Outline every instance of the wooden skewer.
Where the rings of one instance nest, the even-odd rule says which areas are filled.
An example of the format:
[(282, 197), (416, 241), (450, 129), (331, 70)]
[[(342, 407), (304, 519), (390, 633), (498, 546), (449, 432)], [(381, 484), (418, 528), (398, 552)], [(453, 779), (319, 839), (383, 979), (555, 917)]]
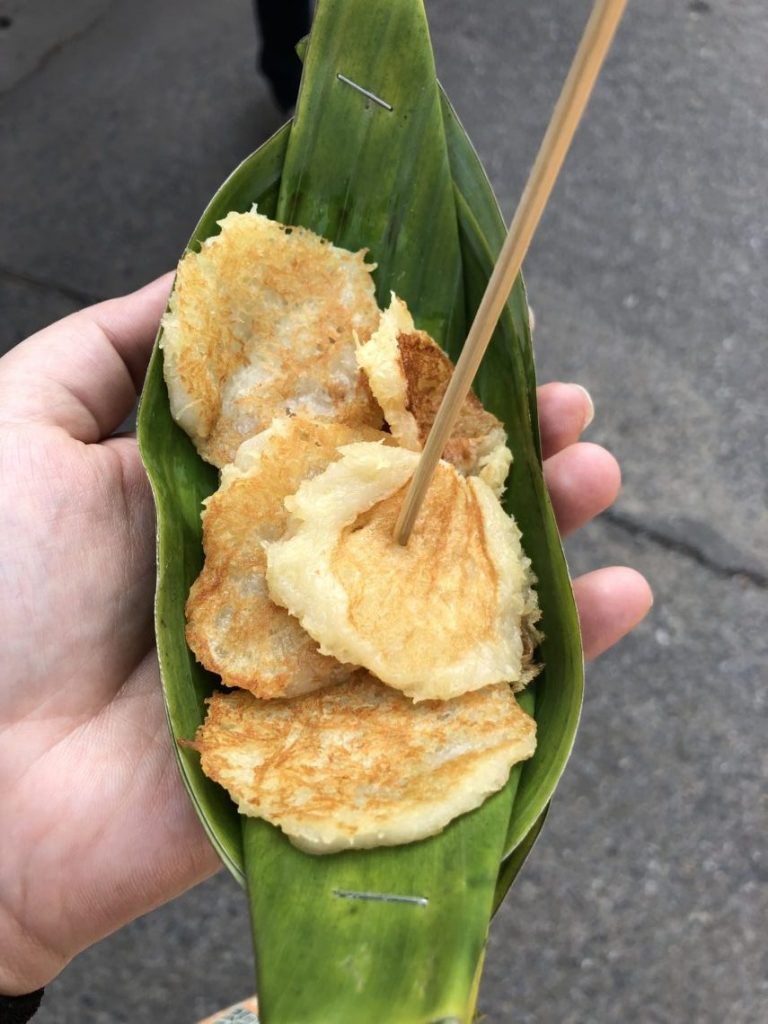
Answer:
[(594, 6), (511, 224), (508, 234), (428, 437), (399, 514), (395, 529), (395, 540), (402, 545), (407, 544), (427, 489), (508, 297), (572, 141), (626, 5), (626, 0), (596, 0)]

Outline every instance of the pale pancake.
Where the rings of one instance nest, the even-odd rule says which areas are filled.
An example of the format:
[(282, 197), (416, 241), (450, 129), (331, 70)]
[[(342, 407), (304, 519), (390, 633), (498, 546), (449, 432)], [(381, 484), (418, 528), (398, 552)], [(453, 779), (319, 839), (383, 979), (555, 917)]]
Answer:
[(206, 719), (194, 739), (205, 774), (226, 788), (242, 813), (266, 819), (283, 830), (297, 847), (317, 855), (346, 849), (410, 843), (441, 831), (452, 819), (476, 807), (506, 783), (512, 765), (531, 756), (535, 748), (535, 721), (518, 706), (507, 685), (490, 686), (450, 701), (415, 703), (364, 673), (335, 687), (288, 701), (259, 701), (240, 691), (213, 694)]
[[(453, 363), (427, 333), (416, 329), (406, 304), (393, 293), (389, 308), (381, 314), (378, 326), (367, 342), (358, 346), (357, 361), (365, 372), (373, 394), (381, 407), (394, 438), (404, 447), (420, 451), (424, 445), (453, 372)], [(456, 424), (443, 452), (443, 457), (454, 465), (465, 475), (480, 475), (498, 496), (502, 493), (512, 459), (503, 425), (495, 416), (485, 410), (474, 394), (470, 392), (462, 406)]]
[(394, 527), (407, 484), (419, 459), (418, 453), (373, 443), (355, 443), (341, 449), (342, 457), (317, 477), (302, 484), (285, 506), (292, 513), (285, 538), (267, 546), (267, 580), (271, 597), (298, 618), (305, 630), (319, 642), (321, 651), (341, 661), (363, 666), (383, 681), (416, 699), (446, 699), (493, 683), (510, 682), (519, 690), (529, 679), (523, 657), (522, 621), (535, 610), (535, 596), (530, 586), (530, 566), (521, 549), (519, 529), (505, 513), (487, 483), (476, 477), (465, 478), (448, 462), (439, 463), (407, 547), (393, 541)]
[(172, 415), (193, 440), (202, 458), (220, 467), (232, 461), (241, 442), (267, 428), (274, 417), (301, 412), (314, 418), (380, 427), (382, 416), (355, 361), (354, 336), (366, 339), (379, 321), (371, 273), (373, 265), (365, 263), (365, 251), (354, 253), (336, 247), (308, 230), (283, 226), (255, 212), (228, 214), (220, 223), (221, 233), (203, 243), (199, 253), (187, 253), (179, 265), (168, 312), (163, 320), (162, 347)]
[(293, 494), (304, 480), (323, 471), (338, 455), (336, 447), (357, 440), (374, 440), (383, 436), (374, 429), (313, 421), (298, 417), (277, 419), (268, 430), (245, 442), (239, 449), (234, 464), (224, 468), (220, 488), (204, 503), (203, 526), (204, 568), (191, 589), (187, 605), (187, 642), (205, 668), (220, 675), (225, 685), (242, 687), (263, 698), (292, 696), (343, 680), (353, 669), (319, 653), (317, 645), (294, 618), (270, 599), (265, 581), (266, 559), (262, 543), (281, 537), (289, 516), (283, 505), (286, 495)]

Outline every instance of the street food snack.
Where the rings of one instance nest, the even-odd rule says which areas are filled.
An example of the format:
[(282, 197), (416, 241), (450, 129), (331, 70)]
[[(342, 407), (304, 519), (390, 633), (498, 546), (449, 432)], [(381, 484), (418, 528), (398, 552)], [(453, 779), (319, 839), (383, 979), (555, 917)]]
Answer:
[(299, 619), (304, 629), (319, 643), (321, 651), (343, 662), (364, 666), (379, 679), (416, 700), (447, 699), (500, 681), (521, 689), (527, 682), (522, 623), (536, 614), (528, 560), (522, 552), (519, 531), (484, 480), (464, 477), (448, 462), (439, 463), (407, 547), (397, 544), (392, 535), (406, 486), (418, 463), (418, 452), (366, 442), (343, 446), (340, 459), (318, 476), (304, 482), (286, 504), (290, 517), (285, 537), (267, 546), (267, 579), (270, 596)]
[[(453, 363), (427, 333), (416, 328), (406, 304), (392, 292), (390, 306), (381, 314), (378, 326), (369, 339), (357, 347), (357, 361), (365, 372), (372, 392), (381, 407), (393, 437), (404, 447), (416, 451), (422, 450), (453, 372)], [(499, 496), (503, 492), (512, 459), (503, 424), (485, 408), (471, 391), (462, 405), (457, 421), (442, 456), (465, 475), (479, 475)]]
[(404, 302), (397, 298), (380, 314), (364, 252), (350, 253), (303, 229), (286, 227), (254, 212), (224, 217), (220, 234), (183, 258), (164, 324), (164, 366), (173, 414), (205, 459), (221, 468), (220, 486), (203, 504), (204, 565), (186, 600), (186, 642), (200, 663), (230, 689), (214, 693), (194, 742), (205, 773), (226, 788), (242, 812), (264, 818), (283, 829), (297, 846), (312, 853), (410, 842), (435, 833), (503, 786), (513, 764), (532, 755), (536, 726), (512, 695), (535, 675), (538, 605), (529, 561), (521, 548), (519, 529), (498, 502), (512, 458), (503, 425), (471, 394), (465, 402), (406, 547), (392, 537), (399, 509), (454, 367), (430, 336), (417, 329)]
[(224, 685), (241, 687), (262, 698), (290, 697), (347, 679), (354, 667), (320, 654), (317, 643), (304, 631), (297, 620), (273, 602), (267, 593), (265, 543), (280, 538), (289, 519), (283, 500), (295, 492), (303, 481), (321, 472), (339, 456), (338, 446), (361, 440), (371, 441), (385, 437), (374, 429), (312, 420), (298, 416), (277, 418), (267, 430), (242, 444), (233, 463), (223, 468), (220, 488), (206, 500), (202, 517), (205, 564), (191, 589), (187, 603), (187, 642), (199, 661), (209, 670), (220, 675)]
[(181, 260), (163, 326), (164, 369), (173, 417), (192, 439), (201, 457), (219, 467), (232, 462), (241, 443), (270, 426), (273, 417), (297, 413), (347, 424), (380, 427), (383, 419), (355, 359), (355, 337), (366, 339), (379, 321), (371, 273), (375, 266), (365, 262), (365, 250), (354, 253), (338, 248), (304, 228), (284, 226), (253, 211), (229, 214), (220, 222), (221, 232), (203, 243), (199, 252), (188, 252)]
[(341, 684), (290, 700), (261, 701), (246, 692), (215, 693), (208, 702), (208, 714), (192, 745), (200, 752), (204, 773), (226, 788), (242, 813), (261, 817), (282, 829), (296, 846), (316, 855), (346, 849), (410, 843), (441, 831), (454, 818), (476, 807), (506, 783), (512, 765), (534, 754), (536, 723), (519, 706), (508, 686), (502, 684), (478, 690), (453, 700), (417, 704), (363, 672)]

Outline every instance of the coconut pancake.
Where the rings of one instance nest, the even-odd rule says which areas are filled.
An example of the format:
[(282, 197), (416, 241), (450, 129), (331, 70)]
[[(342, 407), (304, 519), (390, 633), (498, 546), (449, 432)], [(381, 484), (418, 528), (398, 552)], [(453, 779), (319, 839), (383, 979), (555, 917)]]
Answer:
[(262, 543), (281, 537), (288, 519), (283, 499), (297, 490), (302, 481), (324, 470), (338, 456), (337, 446), (354, 441), (382, 438), (374, 429), (297, 418), (278, 418), (269, 429), (242, 444), (232, 465), (224, 467), (220, 488), (206, 500), (202, 518), (205, 559), (203, 570), (191, 589), (186, 608), (188, 644), (200, 662), (209, 670), (220, 675), (225, 685), (242, 687), (263, 698), (293, 696), (346, 679), (354, 668), (319, 653), (317, 643), (302, 629), (299, 622), (269, 598), (265, 579), (266, 559)]
[(254, 212), (228, 214), (220, 223), (220, 234), (205, 241), (198, 253), (190, 252), (180, 261), (161, 340), (172, 415), (193, 440), (201, 456), (219, 468), (232, 461), (241, 442), (267, 428), (274, 417), (297, 412), (343, 423), (382, 426), (381, 413), (356, 362), (354, 337), (367, 339), (379, 320), (371, 273), (375, 266), (365, 263), (365, 250), (353, 253), (337, 247), (304, 228), (287, 227)]
[(267, 545), (267, 580), (271, 597), (296, 616), (324, 653), (370, 670), (377, 678), (416, 699), (447, 699), (493, 683), (510, 682), (519, 690), (530, 678), (523, 648), (523, 620), (536, 614), (535, 595), (530, 585), (530, 565), (521, 548), (519, 531), (482, 478), (462, 476), (445, 460), (438, 465), (407, 547), (393, 541), (394, 527), (407, 485), (418, 461), (419, 453), (375, 443), (355, 443), (341, 448), (341, 458), (312, 480), (305, 481), (285, 503), (291, 516), (285, 538)]
[(450, 820), (476, 807), (506, 783), (512, 765), (531, 756), (535, 748), (535, 721), (519, 707), (507, 685), (489, 686), (451, 701), (415, 703), (363, 672), (340, 685), (290, 700), (260, 701), (241, 691), (214, 694), (208, 703), (207, 721), (197, 731), (195, 742), (205, 774), (226, 788), (242, 813), (263, 818), (284, 830), (293, 844), (310, 853), (329, 853), (344, 849), (409, 843), (441, 831)]
[[(453, 372), (453, 363), (427, 333), (416, 329), (406, 304), (393, 293), (389, 308), (381, 314), (378, 326), (367, 342), (357, 347), (357, 361), (365, 372), (373, 394), (382, 409), (393, 436), (404, 447), (418, 451), (422, 450)], [(455, 465), (464, 475), (480, 475), (498, 496), (502, 493), (512, 458), (503, 424), (485, 408), (471, 391), (463, 404), (456, 424), (443, 452), (443, 458)]]

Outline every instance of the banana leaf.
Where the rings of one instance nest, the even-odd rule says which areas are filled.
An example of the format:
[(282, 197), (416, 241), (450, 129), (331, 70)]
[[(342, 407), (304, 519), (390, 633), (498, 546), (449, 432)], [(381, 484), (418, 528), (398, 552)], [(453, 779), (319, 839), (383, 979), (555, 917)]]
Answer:
[[(577, 618), (566, 565), (542, 475), (532, 348), (522, 279), (513, 291), (475, 384), (482, 401), (506, 423), (514, 458), (505, 504), (520, 525), (537, 577), (542, 610), (544, 671), (520, 701), (537, 719), (538, 745), (534, 758), (514, 770), (506, 787), (477, 810), (455, 821), (438, 836), (404, 847), (312, 857), (297, 850), (272, 825), (239, 816), (226, 793), (201, 775), (197, 754), (176, 744), (181, 773), (206, 831), (227, 867), (249, 890), (263, 1024), (308, 1024), (313, 1021), (443, 1022), (472, 1020), (489, 919), (530, 851), (573, 743), (582, 699), (583, 667)], [(187, 245), (196, 250), (229, 210), (248, 210), (255, 202), (263, 214), (311, 228), (349, 249), (367, 247), (378, 268), (375, 275), (379, 303), (386, 303), (391, 289), (407, 300), (416, 320), (454, 356), (459, 351), (506, 231), (485, 172), (456, 116), (437, 83), (422, 0), (318, 0), (295, 118), (231, 174), (214, 196)], [(194, 661), (184, 639), (184, 602), (202, 563), (200, 502), (217, 487), (217, 472), (201, 461), (187, 437), (172, 421), (162, 371), (162, 354), (157, 346), (149, 367), (139, 415), (139, 444), (155, 495), (158, 528), (157, 641), (169, 726), (174, 739), (190, 739), (204, 717), (204, 700), (218, 683)], [(385, 100), (385, 107), (338, 78), (340, 74)], [(418, 900), (368, 899), (358, 894), (382, 894)]]

